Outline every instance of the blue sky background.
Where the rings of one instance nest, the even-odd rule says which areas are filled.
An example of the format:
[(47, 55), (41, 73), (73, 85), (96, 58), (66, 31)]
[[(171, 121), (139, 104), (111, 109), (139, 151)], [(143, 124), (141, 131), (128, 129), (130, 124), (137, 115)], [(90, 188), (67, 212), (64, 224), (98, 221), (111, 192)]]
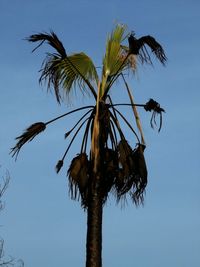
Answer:
[[(165, 69), (155, 61), (154, 67), (148, 66), (139, 67), (136, 77), (129, 80), (137, 102), (144, 103), (151, 97), (158, 101), (165, 109), (163, 128), (159, 134), (149, 126), (150, 114), (140, 111), (147, 143), (146, 158), (149, 170), (149, 178), (144, 207), (135, 208), (130, 201), (124, 210), (110, 198), (104, 210), (103, 239), (103, 266), (150, 267), (200, 267), (200, 216), (199, 212), (200, 200), (199, 190), (200, 184), (200, 171), (199, 148), (200, 126), (199, 122), (200, 108), (199, 72), (200, 46), (200, 2), (196, 0), (141, 1), (115, 0), (98, 1), (64, 0), (49, 1), (45, 0), (22, 0), (18, 1), (0, 0), (0, 30), (1, 34), (0, 51), (0, 75), (1, 79), (0, 116), (1, 127), (0, 136), (0, 152), (1, 176), (8, 168), (12, 180), (5, 196), (6, 207), (1, 215), (1, 228), (0, 236), (5, 239), (5, 254), (24, 259), (26, 267), (84, 266), (85, 254), (86, 215), (81, 209), (79, 203), (71, 200), (68, 195), (66, 172), (70, 159), (78, 153), (79, 140), (76, 141), (68, 156), (65, 166), (60, 174), (56, 175), (54, 167), (68, 144), (63, 137), (65, 131), (69, 129), (76, 117), (71, 116), (51, 126), (41, 135), (23, 148), (16, 163), (9, 154), (9, 150), (15, 143), (14, 138), (32, 123), (39, 121), (46, 121), (66, 111), (92, 101), (86, 98), (74, 96), (70, 105), (57, 105), (52, 94), (46, 94), (46, 89), (38, 84), (40, 66), (48, 47), (43, 48), (34, 54), (30, 54), (33, 46), (22, 39), (33, 33), (53, 29), (63, 42), (67, 51), (72, 52), (85, 51), (94, 61), (97, 66), (101, 66), (107, 34), (111, 31), (116, 21), (127, 24), (130, 30), (134, 30), (138, 36), (151, 34), (164, 46), (169, 61)], [(126, 97), (122, 84), (117, 84), (112, 93), (116, 103), (125, 101)], [(127, 129), (127, 136), (134, 144), (134, 140)], [(130, 111), (126, 115), (130, 120), (132, 115)]]

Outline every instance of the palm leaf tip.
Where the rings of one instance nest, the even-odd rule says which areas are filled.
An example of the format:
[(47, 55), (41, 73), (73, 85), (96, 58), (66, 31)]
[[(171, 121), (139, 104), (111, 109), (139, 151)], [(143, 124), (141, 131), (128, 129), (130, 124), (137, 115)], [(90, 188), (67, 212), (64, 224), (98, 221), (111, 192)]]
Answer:
[(32, 141), (35, 137), (37, 135), (46, 129), (46, 124), (42, 122), (38, 122), (31, 125), (31, 126), (27, 128), (23, 134), (15, 138), (17, 140), (18, 140), (17, 144), (12, 148), (11, 149), (11, 153), (13, 157), (16, 156), (16, 159), (18, 155), (20, 150), (25, 143)]
[(59, 173), (59, 172), (63, 166), (63, 160), (59, 160), (57, 163), (56, 167), (55, 168), (57, 173)]
[(46, 33), (42, 33), (34, 34), (26, 38), (27, 41), (32, 42), (40, 42), (38, 46), (36, 46), (33, 50), (33, 52), (38, 48), (45, 42), (46, 42), (56, 50), (62, 58), (66, 57), (66, 52), (64, 47), (62, 43), (57, 36), (52, 30), (50, 33), (51, 34)]

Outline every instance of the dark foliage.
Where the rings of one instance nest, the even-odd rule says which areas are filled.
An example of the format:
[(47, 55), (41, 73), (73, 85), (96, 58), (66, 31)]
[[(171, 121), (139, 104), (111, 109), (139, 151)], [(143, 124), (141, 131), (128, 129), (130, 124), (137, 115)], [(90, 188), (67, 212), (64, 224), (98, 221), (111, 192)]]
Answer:
[(162, 112), (164, 112), (166, 111), (162, 108), (161, 108), (159, 103), (152, 99), (151, 99), (145, 104), (144, 109), (147, 111), (152, 112), (152, 116), (150, 122), (152, 128), (154, 128), (154, 123), (156, 126), (156, 115), (160, 115), (160, 123), (158, 131), (160, 131), (162, 127)]
[(128, 39), (129, 45), (129, 52), (130, 54), (139, 55), (140, 58), (142, 62), (152, 63), (150, 56), (145, 46), (146, 45), (150, 47), (152, 51), (160, 62), (164, 65), (167, 59), (164, 51), (162, 47), (152, 36), (148, 35), (149, 36), (144, 36), (138, 39), (135, 38), (135, 34), (132, 33), (129, 37)]
[(24, 144), (31, 141), (40, 133), (46, 129), (46, 127), (45, 123), (41, 122), (38, 122), (31, 125), (31, 126), (27, 128), (25, 132), (21, 135), (17, 137), (16, 136), (16, 140), (18, 140), (17, 144), (12, 148), (11, 149), (11, 153), (13, 157), (16, 156), (16, 159), (18, 155), (20, 150)]
[[(103, 154), (103, 159), (100, 166), (101, 172), (101, 178), (99, 182), (100, 189), (102, 201), (103, 204), (107, 199), (109, 192), (113, 192), (116, 197), (118, 201), (124, 196), (128, 193), (131, 197), (136, 205), (143, 203), (143, 196), (147, 182), (147, 170), (144, 155), (144, 146), (139, 143), (133, 151), (126, 140), (121, 140), (115, 150), (109, 148), (105, 148)], [(90, 188), (93, 177), (92, 168), (92, 161), (88, 159), (87, 155), (83, 153), (77, 156), (73, 159), (69, 168), (68, 172), (70, 187), (70, 192), (72, 199), (79, 199), (80, 195), (83, 208), (87, 208), (88, 204), (88, 194)], [(94, 179), (92, 183), (95, 183)]]
[(59, 172), (63, 166), (63, 160), (59, 160), (55, 168), (56, 168), (56, 172), (59, 173)]
[(79, 198), (79, 194), (80, 192), (82, 202), (82, 206), (87, 206), (87, 198), (88, 188), (88, 184), (90, 173), (89, 163), (87, 155), (84, 153), (80, 153), (82, 154), (77, 155), (72, 161), (68, 170), (70, 192), (72, 199), (73, 199)]
[(28, 40), (30, 42), (40, 42), (38, 46), (33, 50), (33, 52), (45, 42), (45, 41), (57, 51), (59, 56), (63, 57), (62, 58), (66, 57), (66, 52), (64, 47), (62, 43), (57, 36), (52, 30), (50, 33), (51, 34), (43, 33), (35, 34), (28, 37), (25, 39)]
[(60, 73), (57, 66), (60, 62), (62, 59), (66, 58), (67, 55), (64, 47), (62, 43), (57, 36), (52, 30), (50, 34), (44, 33), (35, 34), (30, 36), (31, 37), (25, 38), (30, 42), (39, 42), (39, 44), (33, 51), (33, 52), (38, 48), (45, 42), (46, 42), (52, 47), (56, 50), (57, 53), (48, 53), (43, 63), (41, 71), (41, 75), (39, 81), (40, 82), (44, 81), (43, 80), (47, 81), (47, 89), (50, 89), (52, 83), (54, 89), (55, 95), (58, 103), (60, 103), (61, 97), (59, 90), (59, 86), (61, 81)]

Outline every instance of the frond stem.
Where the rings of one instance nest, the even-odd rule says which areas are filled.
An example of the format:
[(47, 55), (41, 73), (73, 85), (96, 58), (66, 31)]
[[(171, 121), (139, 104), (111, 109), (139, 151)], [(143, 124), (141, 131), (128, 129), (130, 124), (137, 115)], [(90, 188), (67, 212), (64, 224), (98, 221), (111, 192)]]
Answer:
[(78, 133), (82, 127), (85, 123), (90, 117), (88, 118), (86, 118), (81, 124), (75, 133), (66, 150), (62, 158), (62, 162), (63, 161), (67, 154), (72, 144)]
[(144, 107), (147, 105), (145, 104), (137, 104), (133, 103), (135, 104), (125, 103), (120, 103), (116, 104), (112, 104), (110, 105), (111, 107), (118, 106), (131, 106), (140, 107)]
[(115, 125), (118, 131), (121, 138), (121, 139), (125, 139), (125, 137), (121, 129), (118, 121), (112, 113), (110, 111), (110, 115), (112, 119), (113, 128), (114, 128), (114, 124)]
[(91, 109), (85, 113), (77, 122), (68, 132), (69, 133), (71, 133), (83, 119), (94, 109)]
[(137, 111), (136, 105), (135, 107), (134, 104), (133, 96), (129, 87), (125, 79), (123, 74), (121, 74), (122, 77), (126, 88), (128, 93), (129, 98), (132, 105), (132, 109), (135, 117), (136, 124), (141, 136), (141, 141), (145, 146), (145, 141), (143, 132), (141, 123), (139, 115)]
[(86, 152), (87, 144), (89, 129), (91, 122), (93, 118), (93, 115), (95, 114), (91, 114), (89, 118), (86, 126), (85, 131), (83, 138), (81, 149), (81, 154), (83, 151)]
[(103, 95), (103, 98), (104, 100), (109, 90), (112, 85), (116, 80), (119, 76), (120, 75), (119, 72), (128, 58), (130, 54), (131, 53), (128, 53), (122, 63), (119, 67), (115, 74), (113, 74), (113, 77), (109, 83)]
[(137, 134), (133, 128), (127, 120), (123, 115), (123, 114), (116, 109), (114, 107), (115, 110), (125, 122), (132, 131), (136, 137), (138, 141), (139, 144), (140, 142), (140, 141)]
[(78, 108), (66, 113), (51, 120), (45, 123), (45, 125), (47, 125), (55, 121), (68, 115), (81, 110), (90, 108), (94, 108), (94, 106), (83, 106), (85, 107)]

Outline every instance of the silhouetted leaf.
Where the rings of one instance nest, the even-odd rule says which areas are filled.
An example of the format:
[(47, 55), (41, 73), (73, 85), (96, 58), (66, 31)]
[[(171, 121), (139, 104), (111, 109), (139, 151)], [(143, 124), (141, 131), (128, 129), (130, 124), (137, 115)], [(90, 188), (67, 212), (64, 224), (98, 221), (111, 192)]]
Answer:
[(164, 112), (166, 111), (162, 108), (161, 108), (159, 103), (152, 99), (151, 99), (145, 104), (144, 108), (145, 110), (151, 112), (151, 111), (153, 112), (152, 115), (150, 122), (152, 128), (154, 128), (154, 123), (156, 126), (156, 115), (160, 115), (160, 125), (158, 131), (160, 131), (162, 126), (162, 112)]
[(16, 145), (16, 146), (11, 149), (11, 153), (13, 157), (16, 156), (16, 159), (18, 155), (20, 150), (25, 143), (32, 141), (35, 137), (37, 135), (46, 129), (46, 127), (45, 123), (41, 122), (38, 122), (31, 125), (31, 126), (27, 128), (25, 132), (21, 135), (17, 137), (16, 136), (16, 140), (19, 140)]
[(65, 140), (70, 134), (71, 132), (71, 130), (67, 132), (66, 132), (64, 136)]
[(136, 165), (135, 174), (135, 186), (133, 194), (132, 192), (132, 196), (134, 203), (137, 205), (141, 203), (139, 202), (143, 202), (143, 194), (145, 190), (147, 183), (147, 176), (148, 174), (145, 160), (144, 156), (144, 152), (145, 146), (141, 144), (139, 144), (137, 148), (134, 151), (132, 156), (134, 161)]
[(128, 40), (129, 44), (129, 52), (130, 54), (139, 55), (142, 61), (147, 62), (152, 64), (150, 56), (146, 48), (145, 49), (145, 45), (148, 45), (159, 61), (164, 65), (167, 59), (164, 51), (162, 47), (152, 36), (148, 35), (149, 36), (144, 36), (138, 39), (135, 38), (135, 34), (133, 33), (129, 36)]
[(56, 166), (56, 171), (58, 174), (63, 165), (63, 160), (59, 160)]
[(87, 186), (89, 178), (89, 162), (85, 153), (81, 153), (73, 159), (68, 170), (68, 174), (69, 178), (71, 195), (72, 199), (76, 199), (80, 193), (82, 199), (82, 203), (86, 201), (85, 200), (87, 190)]

